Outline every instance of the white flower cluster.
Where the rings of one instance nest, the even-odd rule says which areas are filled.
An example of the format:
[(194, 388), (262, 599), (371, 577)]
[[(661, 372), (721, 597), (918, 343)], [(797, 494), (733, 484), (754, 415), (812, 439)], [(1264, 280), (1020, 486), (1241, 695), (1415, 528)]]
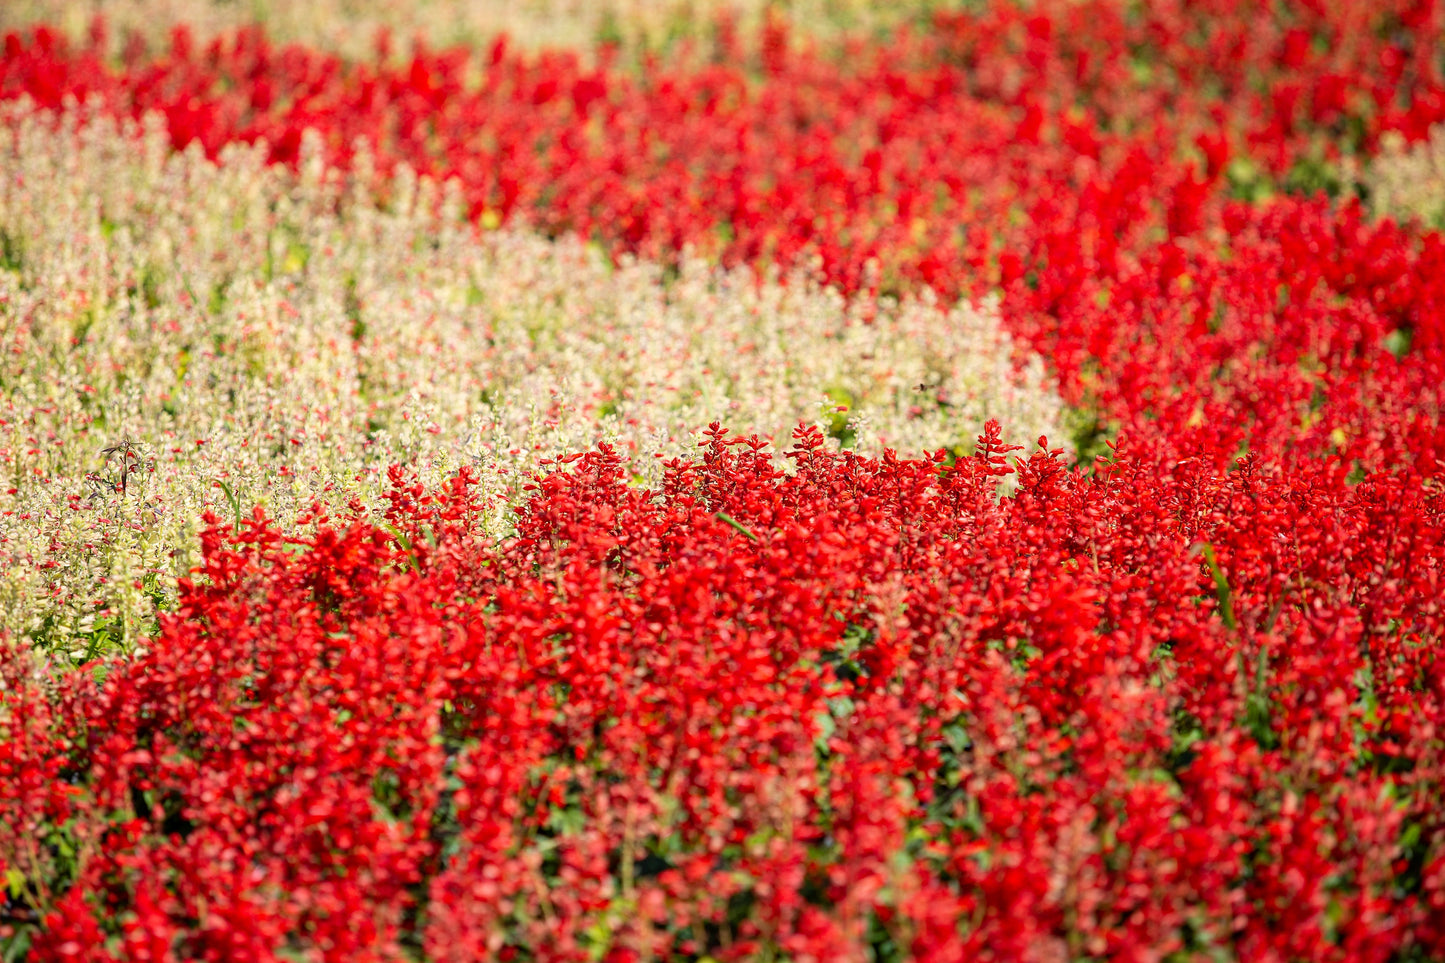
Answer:
[(19, 104), (0, 111), (0, 628), (66, 652), (94, 644), (99, 631), (130, 645), (193, 562), (202, 511), (247, 515), (256, 504), (286, 523), (313, 504), (378, 506), (389, 464), (406, 463), (431, 485), (472, 464), (491, 499), (493, 532), (507, 531), (510, 504), (547, 458), (609, 442), (630, 456), (637, 481), (656, 481), (662, 459), (694, 453), (700, 428), (719, 420), (736, 433), (766, 433), (786, 449), (791, 430), (802, 420), (865, 452), (964, 449), (991, 416), (1016, 437), (1059, 436), (1061, 407), (1036, 360), (1020, 368), (993, 306), (945, 308), (927, 297), (900, 303), (856, 304), (800, 276), (782, 281), (684, 259), (675, 275), (653, 264), (613, 262), (576, 240), (550, 241), (515, 231), (479, 231), (463, 219), (454, 192), (401, 171), (379, 206), (366, 165), (352, 177), (324, 167), (311, 140), (298, 173), (266, 165), (259, 148), (234, 146), (213, 164), (196, 149), (174, 154), (157, 120), (123, 127), (76, 109), (58, 118)]
[(1445, 229), (1445, 123), (1433, 126), (1426, 141), (1410, 146), (1398, 132), (1389, 132), (1381, 137), (1381, 152), (1369, 165), (1361, 179), (1370, 208), (1378, 216), (1391, 218), (1402, 223), (1417, 219), (1427, 228)]

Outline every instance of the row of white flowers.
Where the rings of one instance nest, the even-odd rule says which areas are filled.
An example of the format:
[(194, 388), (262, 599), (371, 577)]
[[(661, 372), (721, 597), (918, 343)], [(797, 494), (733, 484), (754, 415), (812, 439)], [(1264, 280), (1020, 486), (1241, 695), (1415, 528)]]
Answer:
[(695, 452), (699, 428), (719, 420), (736, 433), (765, 433), (784, 446), (798, 422), (820, 423), (835, 439), (865, 452), (964, 449), (987, 418), (998, 417), (1015, 437), (1058, 436), (1061, 407), (1036, 360), (1020, 367), (993, 305), (945, 307), (926, 297), (899, 303), (855, 304), (799, 275), (785, 280), (717, 270), (688, 257), (672, 272), (650, 263), (613, 263), (578, 240), (551, 241), (513, 230), (479, 231), (461, 216), (453, 192), (402, 171), (379, 206), (367, 170), (350, 176), (324, 167), (310, 141), (298, 173), (266, 165), (260, 149), (236, 145), (213, 163), (196, 150), (173, 154), (158, 120), (124, 126), (74, 110), (59, 118), (11, 104), (0, 117), (0, 627), (64, 653), (94, 643), (102, 626), (129, 645), (194, 561), (199, 520), (207, 506), (227, 517), (258, 505), (285, 522), (314, 502), (378, 504), (387, 465), (404, 462), (433, 484), (471, 463), (495, 499), (494, 532), (506, 532), (509, 505), (546, 458), (608, 442), (629, 456), (638, 482), (655, 481), (663, 459)]
[(1403, 223), (1417, 219), (1423, 226), (1438, 230), (1445, 229), (1445, 125), (1438, 124), (1432, 127), (1426, 140), (1410, 146), (1399, 132), (1389, 132), (1381, 138), (1381, 153), (1357, 179), (1373, 213), (1381, 217), (1389, 217)]

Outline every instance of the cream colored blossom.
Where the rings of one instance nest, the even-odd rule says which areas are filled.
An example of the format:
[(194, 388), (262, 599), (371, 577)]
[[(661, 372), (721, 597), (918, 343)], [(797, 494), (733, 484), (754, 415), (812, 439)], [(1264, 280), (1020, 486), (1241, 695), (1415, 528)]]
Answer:
[[(0, 235), (7, 253), (0, 279), (0, 559), (3, 627), (69, 650), (101, 624), (129, 646), (196, 557), (198, 527), (207, 507), (226, 519), (258, 506), (287, 523), (316, 500), (338, 511), (352, 500), (380, 505), (387, 465), (403, 462), (433, 485), (470, 463), (481, 475), (493, 532), (503, 534), (520, 487), (551, 458), (609, 441), (629, 457), (637, 481), (657, 481), (662, 460), (695, 452), (700, 430), (712, 421), (775, 438), (783, 448), (798, 422), (816, 423), (863, 452), (963, 450), (988, 417), (998, 417), (1014, 437), (1059, 436), (1060, 405), (1036, 360), (1018, 369), (994, 305), (945, 307), (927, 296), (898, 303), (855, 304), (800, 275), (785, 280), (719, 270), (688, 256), (670, 282), (657, 264), (610, 261), (578, 240), (551, 241), (516, 231), (479, 232), (463, 219), (455, 192), (401, 171), (383, 210), (356, 179), (325, 168), (309, 138), (299, 175), (265, 164), (261, 148), (232, 146), (213, 164), (197, 150), (171, 154), (158, 121), (124, 127), (74, 111), (59, 119), (11, 104), (0, 117)], [(112, 448), (124, 439), (135, 451), (121, 492)]]
[(1361, 179), (1370, 208), (1377, 216), (1389, 217), (1401, 222), (1418, 219), (1425, 226), (1440, 229), (1445, 228), (1445, 124), (1432, 126), (1428, 140), (1410, 147), (1396, 131), (1382, 136), (1380, 153), (1365, 171)]

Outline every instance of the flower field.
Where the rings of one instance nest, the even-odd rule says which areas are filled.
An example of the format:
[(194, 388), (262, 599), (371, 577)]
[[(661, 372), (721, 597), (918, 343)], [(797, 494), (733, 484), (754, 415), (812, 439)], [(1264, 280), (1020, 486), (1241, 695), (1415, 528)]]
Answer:
[(16, 0), (0, 18), (0, 960), (865, 961), (1445, 961), (1445, 7), (1428, 0), (1081, 0), (533, 3)]

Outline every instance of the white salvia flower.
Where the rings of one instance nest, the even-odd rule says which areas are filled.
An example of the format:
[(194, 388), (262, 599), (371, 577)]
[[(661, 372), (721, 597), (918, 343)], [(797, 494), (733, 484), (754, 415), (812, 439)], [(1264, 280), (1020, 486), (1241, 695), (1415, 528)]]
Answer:
[[(75, 108), (57, 119), (12, 103), (0, 109), (0, 231), (17, 254), (18, 267), (0, 273), (0, 570), (32, 572), (0, 582), (0, 629), (30, 635), (61, 652), (83, 651), (99, 626), (133, 646), (150, 621), (153, 593), (167, 598), (198, 555), (197, 535), (205, 509), (228, 520), (259, 505), (286, 524), (317, 500), (335, 513), (352, 500), (381, 506), (388, 464), (405, 463), (427, 485), (439, 485), (467, 464), (479, 472), (490, 531), (505, 535), (520, 488), (551, 458), (607, 442), (629, 457), (638, 482), (655, 483), (667, 458), (695, 455), (700, 429), (717, 420), (737, 434), (759, 433), (785, 448), (798, 422), (817, 423), (865, 453), (965, 450), (988, 418), (997, 417), (1015, 437), (1059, 436), (1061, 406), (1037, 360), (1018, 370), (995, 304), (945, 306), (929, 295), (871, 305), (853, 303), (800, 273), (784, 279), (718, 269), (685, 254), (671, 284), (658, 265), (626, 259), (616, 266), (578, 240), (550, 241), (514, 230), (479, 232), (463, 220), (457, 190), (400, 171), (385, 210), (351, 177), (321, 165), (319, 144), (307, 137), (299, 176), (265, 164), (262, 148), (231, 145), (214, 164), (195, 150), (172, 154), (157, 120), (120, 124)], [(91, 497), (109, 448), (126, 438), (144, 455), (123, 489)]]
[(1445, 228), (1445, 124), (1436, 124), (1430, 130), (1430, 137), (1424, 142), (1408, 147), (1399, 132), (1389, 132), (1382, 136), (1380, 153), (1365, 171), (1360, 180), (1366, 189), (1372, 213), (1402, 222), (1418, 219), (1428, 227)]

